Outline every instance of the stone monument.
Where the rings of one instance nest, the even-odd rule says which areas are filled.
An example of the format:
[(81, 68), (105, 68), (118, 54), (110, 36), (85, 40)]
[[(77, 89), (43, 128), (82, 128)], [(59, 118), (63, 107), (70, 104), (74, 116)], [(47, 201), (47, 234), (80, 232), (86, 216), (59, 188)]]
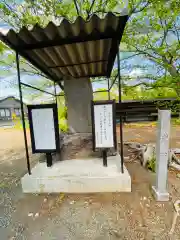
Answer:
[(169, 194), (167, 190), (167, 177), (168, 171), (169, 145), (170, 125), (171, 111), (169, 110), (159, 110), (158, 113), (158, 131), (157, 135), (156, 156), (156, 185), (152, 187), (153, 191), (154, 194), (157, 201), (168, 201), (169, 199)]

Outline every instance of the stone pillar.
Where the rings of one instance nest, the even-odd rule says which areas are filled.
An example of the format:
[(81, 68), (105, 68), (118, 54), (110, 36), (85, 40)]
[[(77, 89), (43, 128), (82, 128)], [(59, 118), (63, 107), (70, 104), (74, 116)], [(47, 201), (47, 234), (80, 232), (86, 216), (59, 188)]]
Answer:
[(156, 154), (156, 186), (153, 186), (153, 192), (157, 201), (168, 201), (169, 199), (169, 194), (167, 191), (167, 184), (168, 164), (169, 147), (170, 129), (170, 124), (171, 114), (170, 110), (159, 110), (158, 113), (158, 131), (157, 135)]
[(92, 86), (89, 78), (85, 78), (75, 79), (71, 78), (71, 79), (64, 80), (64, 84), (65, 98), (67, 102), (67, 106), (68, 110), (67, 112), (68, 126), (72, 128), (75, 132), (80, 133), (90, 133), (92, 132), (91, 123), (91, 100), (93, 99), (93, 95)]

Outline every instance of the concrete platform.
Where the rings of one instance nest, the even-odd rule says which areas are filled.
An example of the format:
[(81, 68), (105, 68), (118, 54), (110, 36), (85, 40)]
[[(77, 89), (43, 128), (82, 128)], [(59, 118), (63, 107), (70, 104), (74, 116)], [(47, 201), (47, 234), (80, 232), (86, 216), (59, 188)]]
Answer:
[(108, 157), (108, 167), (103, 167), (103, 160), (98, 158), (97, 159), (73, 160), (68, 160), (60, 162), (56, 162), (51, 168), (47, 168), (46, 163), (38, 163), (32, 170), (32, 175), (27, 174), (21, 179), (22, 187), (24, 193), (57, 193), (61, 192), (68, 193), (83, 193), (106, 192), (131, 192), (131, 178), (125, 166), (124, 167), (124, 174), (121, 173), (120, 168), (120, 156), (114, 156), (112, 157)]

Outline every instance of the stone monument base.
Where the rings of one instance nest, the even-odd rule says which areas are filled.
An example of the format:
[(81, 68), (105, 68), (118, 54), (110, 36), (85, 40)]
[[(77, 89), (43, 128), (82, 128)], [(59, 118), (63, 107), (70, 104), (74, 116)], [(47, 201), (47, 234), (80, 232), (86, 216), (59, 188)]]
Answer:
[(77, 159), (62, 161), (55, 162), (51, 168), (47, 168), (46, 163), (38, 163), (32, 170), (32, 175), (26, 174), (21, 180), (22, 188), (24, 193), (58, 193), (62, 192), (67, 193), (84, 193), (107, 192), (131, 192), (131, 178), (125, 166), (124, 167), (124, 173), (122, 174), (120, 170), (120, 155), (108, 157), (108, 166), (106, 167), (103, 166), (103, 161), (101, 158), (81, 159)]
[(153, 187), (152, 185), (153, 196), (155, 197), (156, 201), (169, 201), (169, 193), (167, 192), (159, 192), (154, 185)]
[[(102, 157), (102, 150), (96, 150), (96, 152), (93, 151), (93, 145), (92, 138), (92, 134), (88, 133), (72, 133), (70, 134), (60, 135), (60, 145), (61, 151), (60, 156), (60, 160), (80, 159), (100, 158)], [(109, 149), (107, 153), (107, 156), (113, 156), (117, 155), (117, 151), (113, 150), (114, 149)]]

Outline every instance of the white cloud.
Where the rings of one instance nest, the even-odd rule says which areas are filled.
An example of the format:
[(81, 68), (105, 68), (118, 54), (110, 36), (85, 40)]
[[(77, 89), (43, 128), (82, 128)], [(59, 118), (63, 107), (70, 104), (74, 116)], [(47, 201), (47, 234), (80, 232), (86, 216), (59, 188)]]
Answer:
[(136, 84), (138, 82), (139, 78), (139, 77), (143, 75), (143, 73), (141, 69), (135, 68), (137, 69), (134, 69), (128, 74), (131, 80), (130, 80), (129, 84), (132, 85)]
[(124, 0), (122, 1), (123, 0), (119, 1), (115, 8), (112, 10), (115, 12), (119, 12), (121, 16), (126, 15), (128, 15), (128, 0)]
[(9, 29), (8, 28), (0, 27), (0, 32), (5, 35), (8, 33)]
[(129, 76), (134, 78), (137, 77), (137, 78), (143, 74), (142, 70), (137, 68), (135, 69), (133, 69), (129, 74)]

